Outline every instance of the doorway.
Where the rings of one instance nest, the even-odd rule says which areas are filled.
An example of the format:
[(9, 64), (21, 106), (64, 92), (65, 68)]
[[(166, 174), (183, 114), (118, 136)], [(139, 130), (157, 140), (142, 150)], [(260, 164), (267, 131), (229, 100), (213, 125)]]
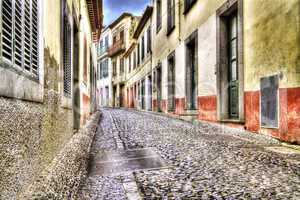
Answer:
[(162, 93), (162, 85), (161, 81), (162, 77), (161, 64), (159, 64), (157, 68), (157, 74), (156, 72), (157, 79), (156, 77), (157, 82), (156, 86), (157, 90), (157, 111), (159, 112), (163, 111), (161, 109)]
[(175, 109), (175, 54), (173, 51), (173, 53), (169, 55), (168, 60), (168, 111), (174, 111)]
[(117, 86), (113, 86), (113, 90), (112, 93), (113, 91), (112, 103), (113, 107), (117, 107), (116, 103), (118, 102), (116, 101), (117, 95)]
[(148, 110), (151, 111), (152, 109), (152, 77), (151, 74), (148, 78), (148, 94), (149, 92), (148, 97)]
[[(80, 105), (80, 95), (79, 76), (79, 36), (78, 27), (75, 25), (76, 23), (74, 23), (73, 36), (73, 53), (74, 51), (73, 58), (73, 129), (75, 130), (79, 130), (80, 126), (80, 117), (81, 119), (80, 110), (81, 110)], [(75, 18), (74, 21), (75, 22)]]
[(145, 108), (145, 80), (144, 78), (141, 82), (141, 106), (144, 111)]
[(197, 58), (198, 47), (197, 43), (198, 39), (197, 38), (197, 31), (195, 31), (186, 41), (186, 109), (189, 110), (196, 110), (197, 108), (197, 99), (198, 93), (197, 88), (198, 82), (198, 78), (197, 71), (198, 73)]
[(120, 86), (120, 107), (125, 107), (126, 101), (126, 89), (124, 84), (123, 84), (121, 85)]
[(233, 121), (244, 122), (244, 87), (243, 46), (243, 0), (233, 0), (228, 4), (223, 4), (217, 11), (217, 86), (218, 93), (217, 95), (218, 107), (218, 119), (222, 121)]
[(239, 110), (238, 112), (239, 106), (239, 82), (238, 71), (237, 46), (237, 15), (235, 11), (228, 19), (227, 30), (228, 28), (228, 68), (229, 66), (228, 73), (228, 85), (229, 117), (230, 119), (234, 119), (239, 117)]

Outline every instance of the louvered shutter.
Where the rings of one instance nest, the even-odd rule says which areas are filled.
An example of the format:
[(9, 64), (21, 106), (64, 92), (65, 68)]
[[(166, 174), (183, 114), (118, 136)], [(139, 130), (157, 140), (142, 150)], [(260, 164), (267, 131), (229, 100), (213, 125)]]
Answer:
[(151, 31), (151, 26), (149, 26), (148, 29), (148, 37), (147, 44), (148, 42), (147, 47), (147, 51), (148, 53), (151, 52), (151, 45), (152, 41), (150, 40), (152, 40)]
[(3, 58), (11, 62), (13, 62), (13, 5), (12, 0), (2, 0), (2, 6), (1, 10), (2, 18), (2, 54)]
[(15, 1), (15, 13), (14, 18), (15, 16), (14, 27), (14, 51), (15, 65), (20, 68), (23, 68), (23, 48), (24, 44), (23, 41), (23, 37), (22, 37), (24, 32), (23, 29), (24, 26), (23, 25), (24, 20), (23, 17), (24, 3), (23, 5), (21, 1)]
[(65, 95), (70, 97), (71, 95), (71, 55), (71, 29), (67, 16), (64, 16), (64, 30), (63, 34), (64, 34), (63, 44), (63, 48), (64, 52), (63, 51), (64, 69), (64, 91)]
[(32, 72), (36, 75), (38, 75), (38, 57), (39, 59), (38, 50), (38, 45), (39, 47), (38, 38), (38, 4), (37, 0), (32, 0), (32, 14), (31, 12), (32, 25), (31, 30), (32, 28), (32, 47), (31, 51), (32, 51), (31, 57), (32, 65)]
[(25, 0), (25, 20), (25, 35), (24, 40), (25, 38), (24, 53), (24, 66), (25, 70), (30, 71), (31, 71), (31, 35), (32, 37), (31, 30), (31, 11), (30, 0)]
[(39, 55), (38, 42), (39, 35), (38, 26), (38, 0), (2, 0), (1, 12), (2, 26), (1, 48), (2, 52), (1, 53), (2, 59), (21, 71), (24, 70), (28, 73), (28, 72), (36, 77), (38, 76)]

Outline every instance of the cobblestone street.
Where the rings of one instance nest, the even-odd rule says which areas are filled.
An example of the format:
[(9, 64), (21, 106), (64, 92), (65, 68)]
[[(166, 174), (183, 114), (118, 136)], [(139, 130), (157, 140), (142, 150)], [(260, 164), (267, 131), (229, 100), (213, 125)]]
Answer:
[(295, 199), (300, 199), (300, 158), (298, 153), (278, 153), (273, 150), (282, 148), (280, 143), (266, 136), (246, 132), (217, 125), (202, 123), (195, 124), (150, 113), (118, 109), (104, 109), (102, 119), (98, 129), (92, 149), (89, 175), (78, 194), (78, 199), (105, 199), (109, 200), (136, 199)]

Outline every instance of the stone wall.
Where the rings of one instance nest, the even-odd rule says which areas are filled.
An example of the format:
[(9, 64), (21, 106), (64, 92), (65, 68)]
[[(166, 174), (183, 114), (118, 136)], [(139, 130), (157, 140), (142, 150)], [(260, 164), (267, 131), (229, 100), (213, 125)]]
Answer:
[(53, 159), (54, 157), (71, 137), (73, 133), (73, 129), (72, 118), (73, 114), (72, 110), (68, 110), (63, 108), (59, 105), (60, 99), (58, 95), (53, 91), (49, 91), (45, 97), (45, 101), (43, 104), (30, 102), (14, 99), (4, 98), (0, 98), (0, 155), (1, 159), (0, 168), (0, 199), (15, 199), (16, 195), (26, 188)]
[(65, 145), (47, 168), (43, 171), (38, 179), (32, 184), (28, 188), (19, 198), (22, 199), (74, 199), (81, 181), (85, 177), (87, 173), (87, 165), (91, 146), (97, 127), (100, 117), (100, 112), (96, 112), (91, 118), (87, 125), (71, 138), (71, 140)]

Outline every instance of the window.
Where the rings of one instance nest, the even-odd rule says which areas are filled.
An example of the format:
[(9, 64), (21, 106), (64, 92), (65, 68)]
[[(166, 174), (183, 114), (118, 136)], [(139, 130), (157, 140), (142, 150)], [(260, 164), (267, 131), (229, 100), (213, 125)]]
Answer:
[(83, 49), (84, 47), (84, 53), (83, 58), (84, 56), (83, 60), (84, 58), (83, 62), (84, 68), (83, 74), (84, 82), (87, 83), (88, 66), (87, 58), (88, 56), (87, 42), (86, 37), (84, 37), (84, 44)]
[(137, 65), (141, 64), (140, 63), (140, 44), (138, 44), (137, 55)]
[(103, 78), (107, 78), (108, 76), (108, 59), (103, 60), (105, 61), (100, 62), (100, 76), (101, 80)]
[(1, 15), (2, 24), (1, 39), (1, 57), (4, 63), (24, 72), (29, 74), (35, 78), (38, 78), (39, 58), (39, 51), (38, 47), (39, 45), (38, 41), (39, 37), (38, 22), (39, 19), (38, 14), (38, 0), (27, 0), (23, 4), (21, 0), (17, 0), (13, 1), (9, 0), (2, 0)]
[(152, 42), (151, 27), (152, 26), (149, 26), (147, 32), (147, 38), (148, 36), (147, 41), (147, 53), (150, 53), (152, 50), (151, 44)]
[(98, 62), (97, 67), (97, 79), (99, 80), (101, 77), (101, 62)]
[(196, 2), (198, 0), (185, 0), (184, 13), (185, 14), (189, 11)]
[(64, 95), (68, 97), (71, 97), (72, 92), (71, 89), (72, 80), (71, 79), (72, 75), (72, 71), (71, 64), (72, 59), (71, 36), (71, 27), (69, 21), (68, 16), (65, 12), (64, 16), (63, 29), (63, 83)]
[(124, 72), (124, 58), (121, 58), (120, 61), (120, 73), (123, 74)]
[(105, 38), (105, 50), (107, 50), (109, 45), (109, 39), (107, 35)]
[(167, 21), (168, 19), (167, 26), (167, 34), (169, 35), (175, 27), (175, 0), (168, 0), (168, 17)]
[(113, 37), (113, 43), (114, 45), (117, 41), (117, 36), (115, 34)]
[(103, 77), (103, 62), (100, 62), (99, 65), (99, 72), (100, 70), (99, 76), (101, 80)]
[(157, 34), (160, 30), (162, 25), (162, 11), (161, 0), (157, 0), (156, 3), (156, 7), (157, 11), (156, 15), (157, 13), (156, 19), (157, 17), (157, 25), (156, 23), (157, 27)]
[(129, 73), (131, 70), (131, 53), (128, 58), (129, 60), (128, 59), (129, 65)]
[(141, 60), (144, 60), (145, 56), (145, 41), (144, 36), (142, 36), (141, 43)]
[(107, 58), (104, 62), (103, 76), (105, 78), (109, 77), (108, 76), (108, 60)]
[(124, 43), (125, 42), (125, 38), (124, 31), (123, 29), (120, 33), (120, 39), (121, 43)]
[(103, 39), (101, 39), (100, 44), (100, 48), (103, 49), (104, 45)]
[(117, 72), (117, 65), (116, 61), (113, 61), (113, 76), (116, 76)]
[(134, 64), (133, 68), (135, 69), (136, 68), (137, 60), (136, 56), (136, 52), (134, 52)]

